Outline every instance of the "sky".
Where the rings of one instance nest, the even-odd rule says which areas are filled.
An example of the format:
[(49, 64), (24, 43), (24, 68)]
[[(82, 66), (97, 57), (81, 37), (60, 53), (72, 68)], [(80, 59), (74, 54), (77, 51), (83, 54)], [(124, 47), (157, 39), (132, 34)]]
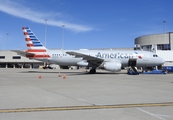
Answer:
[[(0, 0), (0, 50), (23, 50), (27, 49), (22, 31), (22, 27), (28, 27), (34, 32), (37, 37), (47, 48), (52, 49), (58, 48), (71, 49), (88, 49), (111, 48), (130, 48), (134, 47), (134, 39), (138, 37), (152, 34), (156, 34), (173, 31), (173, 19), (172, 10), (173, 0)], [(166, 21), (165, 23), (162, 21)]]

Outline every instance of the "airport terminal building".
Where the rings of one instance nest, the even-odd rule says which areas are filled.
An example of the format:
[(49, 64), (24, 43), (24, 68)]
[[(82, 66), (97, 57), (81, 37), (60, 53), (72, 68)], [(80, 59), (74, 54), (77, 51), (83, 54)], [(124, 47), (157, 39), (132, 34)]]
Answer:
[(36, 60), (30, 59), (27, 58), (19, 55), (17, 55), (17, 53), (11, 51), (5, 50), (1, 51), (0, 52), (0, 68), (31, 68), (29, 69), (34, 68), (39, 68), (39, 67), (44, 65), (44, 63)]
[(166, 61), (164, 65), (165, 66), (173, 66), (173, 32), (169, 32), (167, 33), (159, 34), (155, 34), (143, 36), (136, 38), (134, 42), (135, 45), (135, 49), (148, 50), (146, 51), (150, 50), (149, 51), (151, 50), (154, 51), (161, 57)]

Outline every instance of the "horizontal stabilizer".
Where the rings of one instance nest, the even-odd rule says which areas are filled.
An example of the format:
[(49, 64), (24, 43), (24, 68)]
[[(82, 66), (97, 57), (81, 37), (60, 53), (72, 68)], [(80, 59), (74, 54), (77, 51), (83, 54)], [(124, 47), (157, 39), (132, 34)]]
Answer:
[(25, 57), (29, 55), (36, 55), (33, 53), (28, 53), (24, 51), (18, 50), (10, 50), (12, 51), (17, 53), (17, 54)]

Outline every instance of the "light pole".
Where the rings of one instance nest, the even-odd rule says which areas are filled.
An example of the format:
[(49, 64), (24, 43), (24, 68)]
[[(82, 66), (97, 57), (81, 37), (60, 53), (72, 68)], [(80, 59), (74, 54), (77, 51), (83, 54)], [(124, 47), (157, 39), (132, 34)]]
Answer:
[(166, 31), (166, 21), (163, 21), (164, 25), (164, 34)]
[[(44, 45), (46, 48), (46, 39), (47, 27), (47, 19), (45, 19), (45, 41)], [(44, 66), (46, 69), (47, 65), (47, 62), (44, 62)], [(45, 57), (46, 59), (45, 54), (44, 52), (43, 59)]]
[(62, 25), (62, 51), (64, 48), (64, 29), (65, 25)]
[(45, 43), (44, 44), (46, 48), (46, 38), (47, 26), (47, 21), (49, 20), (45, 19)]
[(6, 46), (6, 50), (8, 50), (8, 39), (9, 33), (6, 33), (7, 37)]

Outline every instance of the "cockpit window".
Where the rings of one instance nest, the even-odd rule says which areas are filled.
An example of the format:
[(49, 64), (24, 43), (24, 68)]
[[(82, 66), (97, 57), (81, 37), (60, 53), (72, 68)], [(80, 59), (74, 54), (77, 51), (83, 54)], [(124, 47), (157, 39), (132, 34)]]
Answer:
[(158, 55), (154, 54), (153, 57), (158, 57)]

